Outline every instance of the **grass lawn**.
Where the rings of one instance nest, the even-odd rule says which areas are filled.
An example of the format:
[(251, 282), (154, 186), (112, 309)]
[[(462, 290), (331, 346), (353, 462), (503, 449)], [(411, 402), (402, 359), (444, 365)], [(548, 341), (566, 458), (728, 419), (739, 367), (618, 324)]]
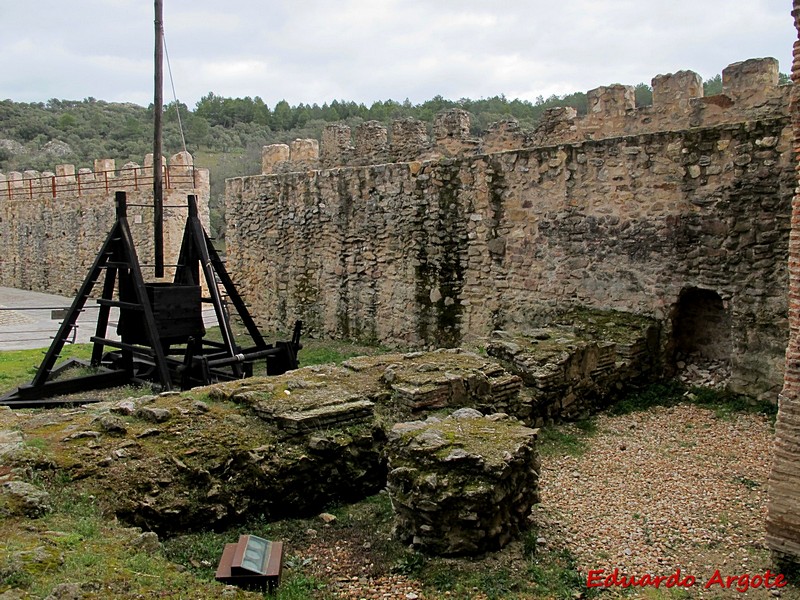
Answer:
[[(30, 382), (34, 376), (42, 360), (47, 349), (41, 349), (21, 350), (0, 352), (0, 393), (3, 393), (22, 384)], [(70, 358), (90, 359), (92, 350), (92, 344), (66, 344), (62, 351), (60, 361)]]

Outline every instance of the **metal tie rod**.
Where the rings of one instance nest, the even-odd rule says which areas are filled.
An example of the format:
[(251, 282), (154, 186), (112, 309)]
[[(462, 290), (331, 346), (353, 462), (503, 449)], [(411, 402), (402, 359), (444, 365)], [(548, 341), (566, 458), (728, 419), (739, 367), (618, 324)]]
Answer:
[[(141, 207), (154, 208), (153, 204), (143, 204), (127, 203), (126, 205), (129, 207)], [(172, 208), (188, 208), (188, 204), (179, 204), (177, 205), (165, 205), (163, 208), (166, 210)]]
[[(0, 311), (21, 311), (46, 310), (67, 310), (70, 308), (61, 306), (59, 307), (0, 307)], [(88, 309), (96, 309), (100, 307), (90, 305), (85, 307), (81, 309), (81, 312)]]

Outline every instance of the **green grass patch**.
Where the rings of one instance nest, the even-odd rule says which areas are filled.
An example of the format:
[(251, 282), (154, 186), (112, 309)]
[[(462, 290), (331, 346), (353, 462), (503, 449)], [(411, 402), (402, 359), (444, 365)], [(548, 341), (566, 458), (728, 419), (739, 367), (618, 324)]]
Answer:
[(737, 475), (732, 478), (733, 481), (742, 485), (752, 490), (758, 488), (761, 484), (758, 482), (741, 475)]
[(405, 550), (391, 567), (391, 572), (409, 576), (418, 576), (425, 567), (427, 560), (424, 554), (408, 549)]
[(586, 418), (578, 421), (574, 423), (574, 426), (583, 433), (587, 435), (591, 435), (597, 433), (597, 426), (594, 420), (590, 418)]
[(327, 591), (327, 584), (321, 581), (316, 578), (307, 576), (296, 572), (292, 572), (282, 578), (281, 584), (272, 598), (276, 600), (307, 600), (312, 597), (318, 600), (331, 600), (336, 597), (333, 593)]
[(586, 598), (596, 596), (593, 590), (587, 590), (585, 579), (577, 569), (576, 561), (568, 550), (542, 550), (537, 553), (525, 554), (524, 559), (511, 562), (494, 561), (490, 555), (473, 560), (426, 558), (422, 566), (414, 570), (414, 576), (425, 585), (425, 597), (438, 598), (444, 597), (467, 600), (481, 594), (492, 600), (518, 600), (540, 598), (571, 600), (575, 598)]
[(714, 390), (709, 388), (695, 387), (687, 388), (675, 380), (664, 382), (659, 382), (629, 393), (607, 410), (612, 415), (621, 415), (639, 411), (644, 411), (657, 406), (669, 407), (684, 403), (690, 403), (705, 408), (714, 410), (718, 418), (728, 418), (732, 415), (743, 412), (748, 413), (762, 414), (774, 420), (777, 413), (777, 405), (767, 402), (755, 400), (746, 396), (722, 390)]
[(466, 600), (473, 597), (478, 593), (484, 594), (489, 600), (514, 599), (531, 596), (524, 595), (529, 587), (526, 580), (513, 575), (507, 567), (494, 565), (490, 567), (480, 564), (483, 561), (476, 561), (475, 565), (468, 562), (442, 559), (429, 559), (417, 576), (422, 583), (433, 592), (429, 597), (443, 597), (443, 594), (448, 593), (447, 597)]
[(528, 566), (528, 572), (535, 597), (569, 600), (576, 597), (587, 598), (597, 596), (597, 590), (593, 588), (587, 588), (585, 579), (578, 570), (574, 556), (566, 548), (543, 553), (530, 560)]
[(47, 450), (49, 446), (46, 440), (40, 437), (29, 437), (24, 440), (25, 446), (43, 451)]
[(536, 526), (531, 526), (530, 528), (521, 534), (522, 548), (523, 556), (530, 559), (534, 558), (538, 550), (538, 546), (539, 528)]
[[(20, 589), (28, 598), (47, 598), (60, 583), (78, 585), (80, 597), (127, 598), (163, 598), (209, 600), (221, 597), (222, 586), (212, 580), (198, 578), (191, 572), (167, 560), (163, 551), (143, 548), (137, 541), (141, 531), (127, 528), (103, 512), (100, 500), (82, 491), (79, 482), (73, 482), (55, 473), (36, 478), (35, 484), (49, 492), (52, 511), (38, 519), (26, 519), (15, 517), (0, 519), (0, 565), (0, 595), (11, 589)], [(256, 598), (262, 596), (237, 591), (232, 598)], [(219, 552), (215, 552), (214, 561), (218, 560)]]
[(309, 347), (304, 347), (300, 354), (300, 358), (301, 366), (306, 366), (320, 364), (334, 363), (338, 364), (348, 359), (361, 354), (360, 352), (341, 348), (333, 348), (329, 346), (320, 346), (312, 345)]
[[(0, 395), (7, 393), (20, 386), (31, 382), (47, 350), (41, 349), (5, 351), (0, 352)], [(154, 390), (149, 386), (128, 385), (115, 388), (91, 391), (92, 395), (110, 401), (118, 400), (152, 394)], [(69, 344), (64, 346), (56, 366), (68, 359), (73, 358), (89, 361), (92, 354), (93, 344)], [(85, 375), (89, 375), (97, 372), (93, 368), (76, 365), (66, 370), (55, 379), (69, 379)], [(71, 394), (79, 401), (87, 396), (86, 392)]]
[(768, 417), (774, 422), (777, 415), (778, 404), (753, 399), (746, 396), (725, 391), (721, 391), (698, 387), (692, 387), (685, 395), (685, 399), (699, 406), (714, 410), (718, 418), (729, 418), (736, 413), (746, 413), (761, 414)]
[[(0, 352), (0, 391), (6, 391), (31, 381), (43, 359), (46, 349), (37, 349), (6, 351)], [(90, 359), (93, 345), (89, 344), (66, 344), (62, 350), (59, 362), (63, 361), (69, 358)]]
[[(384, 346), (358, 341), (321, 339), (301, 337), (301, 343), (303, 347), (298, 354), (298, 359), (301, 367), (321, 364), (340, 363), (350, 358), (358, 356), (381, 354), (396, 351)], [(246, 344), (249, 339), (249, 334), (236, 316), (231, 321), (231, 326), (236, 340)], [(273, 343), (279, 340), (289, 340), (292, 332), (262, 332), (262, 336), (267, 343)], [(211, 340), (222, 341), (222, 337), (218, 326), (207, 329), (206, 337)]]
[(298, 356), (301, 367), (310, 365), (334, 363), (338, 364), (350, 358), (358, 356), (382, 354), (393, 351), (388, 348), (377, 345), (362, 344), (357, 342), (330, 340), (307, 339), (302, 341), (303, 347)]
[(634, 412), (645, 411), (657, 406), (674, 406), (683, 401), (686, 388), (676, 381), (655, 383), (640, 389), (631, 391), (607, 410), (611, 415), (622, 415)]
[(597, 428), (593, 419), (584, 419), (575, 423), (571, 423), (547, 426), (540, 429), (538, 440), (538, 447), (540, 455), (546, 457), (562, 456), (566, 455), (580, 457), (588, 450), (588, 439), (597, 432)]
[(209, 581), (213, 579), (217, 564), (226, 543), (235, 543), (238, 539), (238, 533), (204, 531), (190, 534), (181, 535), (165, 540), (163, 545), (165, 556), (170, 560), (187, 568), (196, 576)]

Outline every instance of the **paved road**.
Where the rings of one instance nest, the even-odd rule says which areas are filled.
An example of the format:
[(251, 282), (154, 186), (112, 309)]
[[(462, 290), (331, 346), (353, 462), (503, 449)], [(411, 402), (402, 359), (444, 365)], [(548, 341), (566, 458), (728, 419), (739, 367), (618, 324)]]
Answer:
[[(60, 296), (4, 287), (0, 287), (0, 351), (49, 347), (53, 337), (58, 331), (61, 321), (60, 315), (53, 315), (54, 310), (69, 308), (74, 299)], [(73, 339), (80, 343), (87, 343), (95, 331), (95, 326), (99, 306), (91, 300), (84, 306), (84, 311), (79, 317)], [(116, 335), (117, 309), (112, 312), (111, 322), (108, 331), (109, 335)]]
[[(61, 321), (60, 315), (53, 318), (53, 309), (68, 309), (71, 305), (74, 299), (60, 296), (4, 287), (0, 287), (0, 351), (39, 348), (46, 348), (50, 346), (52, 338), (58, 331)], [(86, 304), (83, 312), (78, 319), (74, 339), (77, 343), (87, 343), (95, 332), (99, 306), (91, 298)], [(112, 309), (106, 338), (119, 339), (116, 333), (118, 310)], [(203, 315), (207, 326), (217, 325), (212, 308), (204, 308)]]

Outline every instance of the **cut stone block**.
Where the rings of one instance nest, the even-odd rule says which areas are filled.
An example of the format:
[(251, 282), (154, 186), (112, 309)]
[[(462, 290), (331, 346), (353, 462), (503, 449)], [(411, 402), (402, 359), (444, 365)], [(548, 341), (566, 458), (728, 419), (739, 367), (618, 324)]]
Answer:
[(442, 420), (432, 417), (427, 420), (396, 424), (391, 431), (387, 449), (389, 460), (388, 489), (395, 512), (395, 537), (429, 553), (443, 555), (475, 554), (502, 548), (521, 530), (525, 528), (532, 505), (538, 501), (539, 460), (535, 446), (537, 431), (506, 415), (485, 415), (470, 409), (463, 409)]

